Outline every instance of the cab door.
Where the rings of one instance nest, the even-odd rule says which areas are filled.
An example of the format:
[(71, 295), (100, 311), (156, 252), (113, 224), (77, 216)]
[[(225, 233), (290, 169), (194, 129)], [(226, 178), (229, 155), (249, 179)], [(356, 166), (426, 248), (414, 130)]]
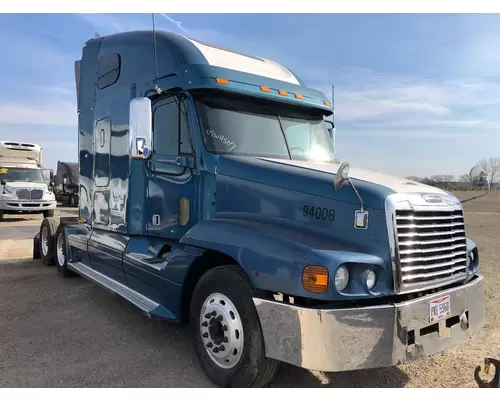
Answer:
[[(145, 198), (145, 224), (146, 238), (150, 243), (151, 248), (159, 242), (155, 238), (161, 238), (160, 242), (171, 243), (180, 239), (198, 221), (198, 208), (195, 201), (198, 176), (195, 172), (194, 156), (189, 138), (189, 131), (187, 103), (179, 98), (173, 96), (157, 101), (152, 107), (153, 117), (152, 154), (145, 162), (146, 183)], [(128, 262), (124, 261), (123, 266), (126, 277), (127, 285), (147, 297), (156, 301), (161, 304), (163, 296), (168, 296), (173, 284), (165, 278), (166, 263), (159, 264), (139, 262)]]
[(172, 239), (180, 239), (194, 224), (197, 220), (197, 209), (195, 205), (195, 183), (197, 179), (194, 168), (194, 159), (189, 137), (189, 130), (187, 110), (187, 101), (176, 96), (172, 96), (153, 104), (153, 150), (151, 158), (146, 162), (147, 176), (147, 211), (146, 230), (149, 235)]

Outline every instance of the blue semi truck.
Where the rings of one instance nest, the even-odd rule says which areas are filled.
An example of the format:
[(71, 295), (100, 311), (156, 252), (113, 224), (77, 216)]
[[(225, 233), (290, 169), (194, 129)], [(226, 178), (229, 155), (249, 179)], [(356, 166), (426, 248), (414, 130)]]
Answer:
[[(463, 208), (456, 197), (445, 191), (408, 180), (338, 164), (333, 155), (332, 124), (325, 119), (334, 112), (325, 94), (310, 88), (287, 68), (273, 61), (232, 51), (168, 32), (154, 31), (126, 32), (88, 40), (83, 48), (81, 60), (75, 62), (78, 114), (79, 172), (79, 218), (44, 218), (34, 242), (34, 256), (55, 267), (63, 277), (82, 276), (124, 298), (152, 317), (191, 325), (195, 352), (206, 375), (216, 385), (227, 387), (262, 387), (273, 379), (281, 363), (322, 371), (343, 371), (396, 365), (446, 350), (473, 335), (485, 323), (484, 292), (477, 247), (466, 235)], [(485, 186), (484, 171), (474, 166), (470, 175), (476, 186)]]

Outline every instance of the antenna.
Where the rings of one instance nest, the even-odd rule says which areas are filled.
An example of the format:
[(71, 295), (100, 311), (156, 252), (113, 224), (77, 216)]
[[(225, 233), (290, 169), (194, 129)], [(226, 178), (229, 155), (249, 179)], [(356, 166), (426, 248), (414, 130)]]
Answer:
[(158, 67), (157, 50), (156, 39), (155, 18), (155, 13), (152, 13), (152, 22), (153, 38), (154, 54), (155, 74), (155, 89), (158, 94), (162, 94), (162, 90), (158, 87)]
[(332, 112), (333, 110), (332, 119), (333, 127), (332, 136), (333, 146), (334, 154), (333, 152), (334, 158), (335, 161), (336, 159), (336, 137), (335, 118), (335, 105), (334, 107), (335, 99), (334, 85), (332, 85)]

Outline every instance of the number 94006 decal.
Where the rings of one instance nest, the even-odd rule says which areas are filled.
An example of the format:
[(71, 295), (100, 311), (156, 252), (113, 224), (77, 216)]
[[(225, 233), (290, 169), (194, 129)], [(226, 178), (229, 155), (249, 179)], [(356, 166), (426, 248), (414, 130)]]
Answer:
[(304, 216), (320, 220), (327, 220), (331, 222), (335, 220), (335, 210), (329, 208), (317, 207), (310, 205), (305, 204), (302, 208), (303, 216)]

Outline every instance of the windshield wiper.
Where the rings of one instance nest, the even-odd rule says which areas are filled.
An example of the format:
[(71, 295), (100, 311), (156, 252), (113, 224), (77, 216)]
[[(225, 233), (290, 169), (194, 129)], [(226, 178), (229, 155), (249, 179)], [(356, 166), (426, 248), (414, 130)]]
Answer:
[(280, 127), (285, 143), (288, 155), (289, 155), (289, 159), (292, 160), (292, 158), (288, 143), (286, 137), (284, 130), (283, 124), (281, 119), (276, 109), (276, 116), (277, 116)]

